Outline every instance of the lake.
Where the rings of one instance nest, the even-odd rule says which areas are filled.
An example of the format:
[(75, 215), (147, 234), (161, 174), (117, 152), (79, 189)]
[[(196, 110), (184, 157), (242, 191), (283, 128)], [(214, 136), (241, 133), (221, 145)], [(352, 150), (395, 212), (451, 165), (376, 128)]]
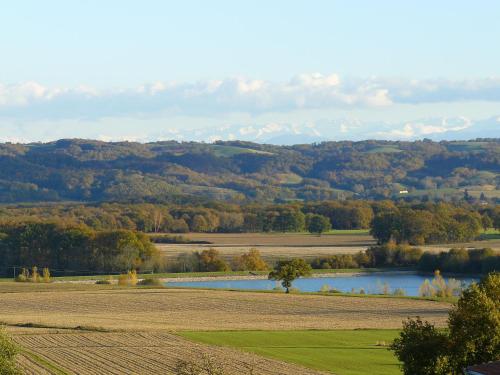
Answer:
[[(402, 288), (407, 296), (419, 296), (419, 286), (427, 279), (432, 280), (433, 276), (424, 276), (412, 273), (389, 273), (371, 273), (355, 275), (324, 277), (301, 278), (294, 281), (293, 287), (305, 292), (319, 292), (325, 284), (330, 288), (336, 289), (342, 292), (353, 292), (358, 293), (362, 289), (368, 294), (381, 294), (385, 288), (391, 293), (397, 288)], [(243, 280), (178, 281), (168, 282), (165, 284), (170, 287), (214, 288), (229, 289), (254, 290), (272, 290), (277, 287), (280, 287), (280, 283), (271, 280), (261, 279), (255, 279)], [(465, 286), (478, 279), (466, 277), (455, 277)]]

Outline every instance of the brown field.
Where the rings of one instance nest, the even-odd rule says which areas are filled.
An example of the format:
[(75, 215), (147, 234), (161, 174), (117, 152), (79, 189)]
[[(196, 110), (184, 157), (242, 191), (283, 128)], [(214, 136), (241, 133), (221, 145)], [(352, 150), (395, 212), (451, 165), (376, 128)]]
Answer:
[[(375, 240), (369, 234), (328, 234), (319, 236), (301, 233), (288, 233), (284, 234), (270, 233), (189, 233), (184, 236), (192, 240), (207, 241), (211, 244), (157, 244), (163, 255), (170, 259), (175, 258), (181, 254), (213, 248), (217, 249), (223, 257), (229, 260), (247, 251), (251, 248), (257, 248), (265, 260), (271, 262), (281, 258), (296, 257), (307, 259), (338, 254), (354, 254), (376, 244)], [(478, 248), (489, 247), (500, 250), (500, 239), (485, 241), (473, 241), (468, 243), (431, 245), (421, 246), (422, 250), (433, 252), (446, 251), (453, 247)]]
[(383, 298), (328, 296), (315, 295), (222, 291), (211, 290), (122, 288), (111, 286), (54, 284), (33, 286), (26, 284), (3, 282), (0, 286), (1, 299), (0, 310), (0, 320), (9, 324), (24, 323), (34, 323), (57, 327), (93, 326), (113, 330), (160, 330), (165, 331), (182, 330), (291, 329), (314, 329), (399, 328), (406, 317), (418, 315), (440, 326), (444, 325), (449, 307), (449, 303), (399, 298)]
[(449, 303), (402, 298), (380, 298), (271, 293), (155, 288), (122, 288), (115, 286), (84, 284), (32, 284), (0, 282), (0, 321), (8, 325), (9, 331), (25, 351), (18, 360), (25, 374), (139, 374), (154, 373), (171, 374), (177, 361), (205, 353), (228, 363), (227, 374), (245, 375), (247, 366), (255, 367), (254, 374), (319, 374), (316, 372), (274, 360), (225, 348), (193, 343), (174, 334), (178, 330), (242, 330), (399, 328), (403, 320), (410, 316), (419, 316), (443, 327), (450, 307)]
[(341, 234), (316, 236), (318, 235), (289, 233), (285, 234), (265, 233), (243, 233), (239, 234), (225, 233), (191, 233), (184, 236), (192, 240), (208, 241), (212, 244), (160, 244), (156, 245), (167, 258), (175, 258), (180, 254), (212, 248), (216, 249), (227, 259), (231, 259), (247, 251), (251, 248), (257, 248), (263, 257), (268, 261), (289, 257), (301, 257), (306, 259), (337, 254), (353, 254), (363, 250), (376, 243), (370, 235), (362, 234)]
[(303, 247), (307, 246), (318, 247), (335, 247), (368, 246), (375, 243), (373, 237), (367, 234), (324, 234), (320, 236), (311, 234), (301, 233), (189, 233), (184, 236), (191, 240), (206, 241), (210, 242), (215, 246), (239, 246), (294, 247)]
[(252, 368), (253, 374), (270, 375), (302, 374), (307, 375), (320, 374), (319, 372), (279, 361), (231, 349), (194, 343), (176, 335), (164, 332), (86, 332), (71, 330), (20, 328), (9, 329), (11, 334), (22, 347), (51, 364), (53, 368), (43, 366), (35, 361), (28, 355), (21, 356), (18, 361), (25, 374), (56, 374), (54, 367), (61, 372), (86, 375), (123, 374), (173, 374), (179, 360), (197, 359), (207, 354), (219, 363), (224, 363), (227, 374), (249, 375)]

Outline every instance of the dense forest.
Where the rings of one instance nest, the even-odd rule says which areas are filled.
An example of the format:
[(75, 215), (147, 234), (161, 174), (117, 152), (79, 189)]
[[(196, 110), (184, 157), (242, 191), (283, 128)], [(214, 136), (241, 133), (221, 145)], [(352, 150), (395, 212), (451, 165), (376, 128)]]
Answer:
[(215, 199), (233, 203), (307, 201), (357, 199), (456, 200), (495, 202), (500, 198), (500, 139), (482, 139), (465, 142), (434, 142), (427, 140), (412, 142), (373, 141), (351, 142), (329, 142), (288, 146), (265, 145), (239, 141), (206, 143), (168, 141), (143, 144), (128, 142), (109, 143), (97, 141), (73, 139), (44, 143), (20, 144), (0, 143), (0, 203), (76, 201), (83, 202), (130, 202), (169, 203), (196, 202)]

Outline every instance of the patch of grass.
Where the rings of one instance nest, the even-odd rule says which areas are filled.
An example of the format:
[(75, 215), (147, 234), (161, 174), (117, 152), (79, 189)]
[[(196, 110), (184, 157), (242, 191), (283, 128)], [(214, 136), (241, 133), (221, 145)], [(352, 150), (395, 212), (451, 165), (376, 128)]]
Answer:
[(482, 231), (484, 232), (480, 235), (479, 240), (483, 240), (485, 241), (492, 240), (496, 240), (500, 239), (500, 231), (498, 231), (492, 228), (489, 229), (484, 231)]
[(0, 325), (7, 326), (15, 327), (32, 328), (46, 328), (50, 329), (73, 330), (81, 331), (98, 332), (111, 332), (111, 331), (102, 327), (88, 326), (84, 325), (84, 326), (80, 325), (75, 327), (59, 325), (52, 325), (37, 323), (28, 322), (24, 323), (14, 323), (0, 322)]
[(397, 146), (395, 145), (388, 145), (386, 146), (381, 146), (373, 148), (365, 152), (366, 153), (370, 154), (375, 153), (399, 153), (403, 151)]
[(34, 361), (55, 375), (69, 375), (69, 373), (57, 366), (55, 364), (39, 355), (25, 349), (23, 349), (21, 353), (28, 357), (29, 357)]
[(209, 146), (217, 157), (230, 157), (241, 154), (248, 153), (266, 155), (273, 155), (272, 153), (265, 151), (241, 147), (234, 146), (220, 145), (209, 145)]
[(351, 230), (343, 229), (333, 229), (321, 235), (369, 235), (370, 230), (368, 229), (349, 229)]
[(280, 173), (282, 174), (277, 174), (276, 176), (279, 180), (280, 184), (289, 185), (294, 185), (299, 184), (303, 181), (302, 177), (294, 173)]
[(398, 334), (398, 330), (335, 330), (331, 331), (242, 331), (180, 332), (179, 335), (188, 339), (212, 345), (234, 347), (238, 349), (324, 371), (328, 371), (340, 375), (382, 375), (401, 374), (397, 360), (383, 343), (389, 344)]

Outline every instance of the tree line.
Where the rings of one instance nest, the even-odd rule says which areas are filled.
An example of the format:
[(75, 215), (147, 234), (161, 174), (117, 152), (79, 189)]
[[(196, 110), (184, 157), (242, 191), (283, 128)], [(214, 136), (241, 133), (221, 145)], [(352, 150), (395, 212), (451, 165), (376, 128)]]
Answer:
[(306, 231), (319, 234), (326, 232), (331, 229), (371, 229), (373, 235), (381, 244), (391, 240), (401, 243), (419, 244), (429, 243), (466, 241), (478, 236), (481, 229), (493, 227), (500, 228), (500, 207), (473, 205), (464, 202), (459, 204), (441, 203), (423, 203), (413, 204), (401, 202), (348, 200), (343, 201), (299, 202), (276, 204), (250, 204), (240, 205), (214, 201), (201, 204), (129, 204), (109, 203), (81, 205), (77, 204), (25, 205), (0, 207), (0, 222), (48, 220), (88, 227), (95, 230), (113, 230), (122, 229), (153, 233), (220, 232), (301, 232)]
[(473, 249), (455, 248), (437, 253), (425, 252), (419, 248), (410, 246), (406, 244), (398, 244), (391, 242), (386, 244), (371, 247), (364, 251), (361, 251), (356, 254), (341, 254), (315, 258), (310, 263), (313, 269), (335, 269), (358, 268), (379, 268), (402, 267), (410, 267), (426, 273), (432, 273), (436, 270), (451, 273), (478, 274), (484, 274), (495, 271), (500, 271), (500, 252), (489, 248), (477, 249)]
[(85, 227), (65, 226), (60, 224), (44, 222), (25, 222), (21, 223), (4, 224), (0, 226), (0, 271), (5, 275), (11, 275), (14, 266), (18, 269), (36, 266), (40, 268), (48, 268), (54, 275), (66, 273), (70, 271), (77, 274), (97, 272), (102, 273), (113, 273), (131, 269), (142, 270), (149, 270), (158, 269), (162, 263), (158, 249), (152, 244), (147, 236), (141, 233), (125, 230), (95, 231)]

